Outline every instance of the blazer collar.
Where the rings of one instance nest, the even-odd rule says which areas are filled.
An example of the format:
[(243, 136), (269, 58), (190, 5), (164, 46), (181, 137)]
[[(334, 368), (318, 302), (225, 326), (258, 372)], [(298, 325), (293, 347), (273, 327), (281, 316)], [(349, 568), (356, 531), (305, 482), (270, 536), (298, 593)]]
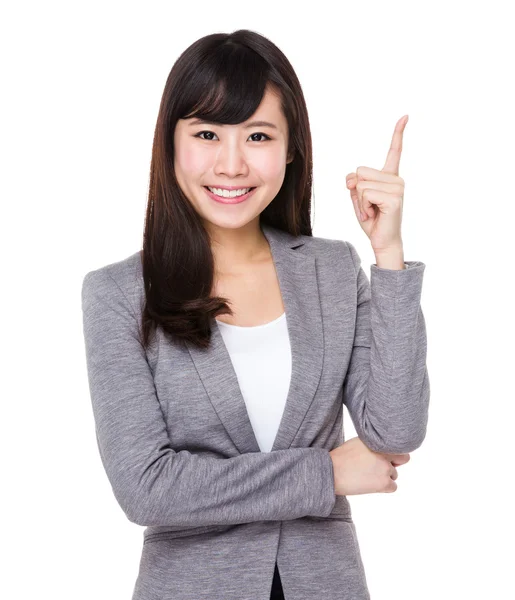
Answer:
[[(286, 319), (292, 354), (292, 369), (291, 380), (284, 411), (272, 450), (287, 449), (294, 445), (295, 437), (313, 400), (321, 377), (324, 354), (323, 326), (316, 269), (316, 257), (305, 249), (301, 238), (262, 223), (261, 228), (269, 243), (285, 307)], [(210, 345), (207, 349), (201, 349), (186, 341), (187, 347), (215, 411), (238, 449), (241, 453), (261, 452), (255, 436), (232, 362), (216, 322), (212, 318), (211, 327), (212, 335)]]

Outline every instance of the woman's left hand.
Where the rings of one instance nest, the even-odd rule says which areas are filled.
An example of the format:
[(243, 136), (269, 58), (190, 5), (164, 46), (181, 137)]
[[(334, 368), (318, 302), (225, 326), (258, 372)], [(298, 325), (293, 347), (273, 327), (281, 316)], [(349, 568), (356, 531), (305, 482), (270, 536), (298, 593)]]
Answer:
[[(391, 249), (402, 248), (401, 223), (405, 182), (399, 175), (399, 167), (402, 149), (403, 134), (408, 118), (406, 114), (397, 122), (393, 135), (391, 146), (384, 166), (381, 171), (367, 167), (359, 166), (355, 172), (347, 175), (347, 186), (350, 191), (355, 211), (361, 226), (370, 240), (375, 253), (387, 251)], [(365, 216), (364, 220), (359, 219), (361, 213)]]

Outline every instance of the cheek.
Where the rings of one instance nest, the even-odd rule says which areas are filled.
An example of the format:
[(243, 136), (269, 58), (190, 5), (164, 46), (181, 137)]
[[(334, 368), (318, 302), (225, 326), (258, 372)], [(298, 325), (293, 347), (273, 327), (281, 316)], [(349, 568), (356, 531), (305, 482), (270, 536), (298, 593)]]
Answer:
[(191, 174), (201, 174), (206, 170), (207, 164), (206, 158), (203, 154), (192, 148), (184, 147), (176, 152), (175, 160), (176, 164), (183, 172)]
[(286, 160), (283, 154), (279, 152), (275, 153), (264, 153), (253, 161), (252, 166), (259, 174), (263, 181), (272, 181), (276, 179), (282, 179), (284, 176), (286, 166), (285, 162)]

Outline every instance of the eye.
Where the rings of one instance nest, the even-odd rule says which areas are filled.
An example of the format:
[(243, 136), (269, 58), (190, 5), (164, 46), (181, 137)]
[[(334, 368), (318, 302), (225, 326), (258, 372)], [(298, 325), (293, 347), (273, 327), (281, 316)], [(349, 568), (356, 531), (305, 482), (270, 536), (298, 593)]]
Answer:
[[(210, 131), (204, 130), (206, 131), (202, 131), (192, 137), (197, 137), (204, 140), (209, 141), (213, 140), (211, 139), (213, 138), (208, 138), (200, 137), (204, 134), (215, 135), (217, 135)], [(255, 141), (267, 141), (272, 139), (267, 135), (263, 133), (259, 132), (258, 133), (254, 133), (249, 137), (258, 136), (262, 136), (267, 139), (261, 140), (252, 140)]]
[(263, 133), (260, 132), (258, 133), (251, 134), (251, 138), (253, 136), (262, 136), (267, 139), (264, 140), (253, 140), (256, 141), (266, 141), (272, 139), (269, 136)]

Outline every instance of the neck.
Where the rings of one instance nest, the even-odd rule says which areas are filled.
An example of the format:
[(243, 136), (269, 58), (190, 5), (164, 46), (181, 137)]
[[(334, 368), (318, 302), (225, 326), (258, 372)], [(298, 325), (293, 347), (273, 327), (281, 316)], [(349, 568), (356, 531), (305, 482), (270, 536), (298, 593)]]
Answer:
[(216, 271), (220, 273), (234, 271), (270, 258), (270, 250), (268, 242), (260, 228), (259, 217), (244, 226), (236, 229), (215, 227), (211, 224), (207, 228), (211, 241), (211, 245), (214, 258)]

